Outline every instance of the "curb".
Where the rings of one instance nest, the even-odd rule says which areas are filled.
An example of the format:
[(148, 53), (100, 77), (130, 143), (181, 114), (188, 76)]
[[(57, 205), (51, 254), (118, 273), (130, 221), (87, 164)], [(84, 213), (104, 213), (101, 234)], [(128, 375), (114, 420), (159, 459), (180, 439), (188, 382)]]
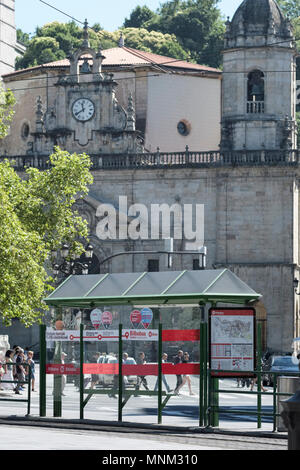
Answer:
[(150, 424), (143, 424), (127, 422), (117, 422), (86, 420), (35, 417), (29, 416), (21, 417), (13, 415), (11, 416), (0, 416), (0, 425), (14, 425), (31, 426), (53, 428), (76, 429), (97, 431), (118, 432), (131, 432), (138, 431), (147, 434), (152, 433), (159, 434), (163, 432), (173, 433), (202, 435), (214, 434), (216, 435), (239, 436), (267, 439), (288, 439), (287, 433), (283, 433), (285, 434), (263, 431), (234, 431), (222, 429), (218, 429), (209, 427), (203, 428), (174, 426)]

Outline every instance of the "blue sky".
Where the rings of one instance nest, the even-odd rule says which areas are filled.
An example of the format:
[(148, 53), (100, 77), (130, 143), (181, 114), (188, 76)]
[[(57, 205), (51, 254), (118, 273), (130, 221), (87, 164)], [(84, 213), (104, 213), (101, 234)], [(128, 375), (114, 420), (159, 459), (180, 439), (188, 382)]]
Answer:
[[(146, 5), (153, 10), (157, 9), (164, 0), (108, 0), (44, 0), (48, 3), (81, 21), (88, 19), (90, 25), (96, 23), (100, 23), (103, 28), (109, 31), (113, 31), (122, 25), (125, 17), (129, 17), (131, 11), (138, 5)], [(70, 19), (37, 0), (16, 0), (16, 24), (17, 28), (21, 28), (24, 32), (33, 33), (36, 27), (44, 25), (45, 23), (55, 21), (66, 22)], [(224, 16), (232, 16), (242, 0), (221, 0), (219, 6)]]

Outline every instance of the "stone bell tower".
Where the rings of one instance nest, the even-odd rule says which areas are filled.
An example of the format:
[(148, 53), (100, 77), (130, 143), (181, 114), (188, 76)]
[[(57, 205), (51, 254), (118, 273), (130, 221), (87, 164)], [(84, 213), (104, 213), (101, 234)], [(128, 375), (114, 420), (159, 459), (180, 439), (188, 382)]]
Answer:
[(223, 60), (222, 121), (222, 129), (221, 150), (296, 149), (297, 134), (295, 100), (296, 74), (295, 53), (295, 43), (290, 21), (286, 19), (275, 0), (244, 0), (233, 17), (232, 21), (227, 20)]

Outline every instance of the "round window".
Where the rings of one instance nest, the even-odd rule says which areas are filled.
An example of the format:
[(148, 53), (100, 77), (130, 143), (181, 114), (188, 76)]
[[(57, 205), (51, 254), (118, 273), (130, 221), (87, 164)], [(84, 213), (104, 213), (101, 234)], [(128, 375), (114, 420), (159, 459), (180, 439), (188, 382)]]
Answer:
[(177, 129), (180, 135), (185, 136), (187, 136), (190, 132), (191, 127), (189, 123), (185, 120), (181, 120), (177, 125)]
[(30, 128), (28, 123), (24, 123), (22, 126), (21, 133), (22, 138), (25, 140), (29, 137), (30, 132)]

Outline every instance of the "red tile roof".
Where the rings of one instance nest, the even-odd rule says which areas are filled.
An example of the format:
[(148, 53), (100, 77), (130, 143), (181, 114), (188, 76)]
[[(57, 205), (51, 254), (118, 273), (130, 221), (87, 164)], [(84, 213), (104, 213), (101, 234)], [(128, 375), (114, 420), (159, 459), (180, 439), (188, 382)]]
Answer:
[[(149, 52), (140, 51), (125, 46), (123, 47), (117, 47), (101, 51), (105, 58), (103, 61), (103, 66), (111, 67), (126, 66), (156, 66), (165, 67), (177, 70), (183, 70), (193, 72), (202, 72), (221, 73), (221, 70), (206, 66), (192, 63), (182, 60), (159, 55)], [(64, 59), (62, 60), (56, 61), (21, 70), (20, 70), (3, 75), (3, 77), (9, 77), (24, 72), (47, 68), (52, 68), (69, 67), (70, 63), (68, 59)]]

